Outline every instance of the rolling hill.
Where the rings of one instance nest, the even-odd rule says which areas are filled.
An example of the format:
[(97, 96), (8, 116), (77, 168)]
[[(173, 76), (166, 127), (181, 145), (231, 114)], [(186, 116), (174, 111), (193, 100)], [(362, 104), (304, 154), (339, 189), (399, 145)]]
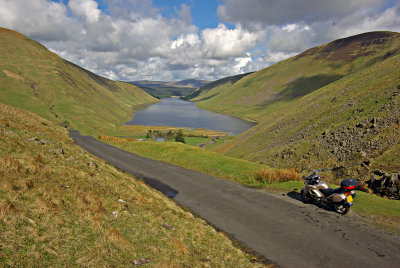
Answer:
[(32, 111), (53, 122), (81, 130), (85, 133), (92, 134), (101, 132), (108, 133), (115, 131), (117, 127), (130, 119), (133, 113), (133, 106), (141, 104), (154, 102), (158, 101), (139, 88), (128, 83), (116, 82), (97, 75), (65, 60), (48, 50), (41, 44), (17, 32), (0, 27), (0, 102)]
[[(330, 178), (341, 178), (345, 176), (354, 176), (366, 179), (374, 173), (399, 172), (400, 166), (400, 34), (384, 32), (368, 33), (339, 40), (308, 50), (290, 59), (245, 77), (229, 87), (219, 89), (215, 96), (207, 98), (201, 94), (193, 100), (199, 100), (199, 106), (208, 107), (216, 102), (216, 110), (258, 120), (260, 124), (220, 147), (217, 150), (230, 156), (238, 157), (276, 167), (293, 167), (301, 171), (317, 168), (326, 169), (326, 176)], [(206, 94), (213, 94), (211, 89)]]
[(296, 56), (254, 73), (248, 75), (233, 84), (229, 84), (212, 88), (191, 99), (196, 102), (199, 107), (255, 121), (261, 122), (267, 118), (270, 113), (289, 103), (357, 71), (372, 65), (397, 53), (400, 47), (400, 34), (391, 32), (371, 32), (337, 40), (308, 50)]

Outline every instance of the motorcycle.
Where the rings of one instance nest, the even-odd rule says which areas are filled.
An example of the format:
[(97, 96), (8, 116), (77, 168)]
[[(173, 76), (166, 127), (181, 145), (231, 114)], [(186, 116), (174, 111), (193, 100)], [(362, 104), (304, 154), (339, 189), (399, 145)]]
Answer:
[(322, 181), (320, 176), (318, 175), (318, 171), (316, 171), (312, 174), (307, 176), (308, 177), (303, 176), (305, 187), (301, 191), (301, 195), (304, 203), (311, 203), (315, 201), (323, 207), (329, 206), (333, 206), (334, 210), (338, 213), (343, 215), (349, 212), (350, 208), (353, 204), (353, 200), (356, 196), (355, 192), (358, 188), (360, 184), (358, 180), (351, 178), (344, 179), (341, 183), (340, 188), (335, 189), (331, 189), (326, 182)]

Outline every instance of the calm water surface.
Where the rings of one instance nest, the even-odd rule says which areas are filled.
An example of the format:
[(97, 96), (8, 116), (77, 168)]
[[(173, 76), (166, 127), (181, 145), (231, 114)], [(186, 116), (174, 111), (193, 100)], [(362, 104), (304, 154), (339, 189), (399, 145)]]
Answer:
[(229, 132), (233, 135), (236, 135), (256, 125), (256, 123), (252, 123), (238, 118), (220, 114), (195, 107), (195, 103), (173, 98), (168, 98), (159, 103), (149, 105), (135, 112), (135, 113), (131, 120), (124, 124), (131, 125), (164, 126), (184, 127), (193, 128), (204, 128), (210, 130), (216, 130), (225, 132)]

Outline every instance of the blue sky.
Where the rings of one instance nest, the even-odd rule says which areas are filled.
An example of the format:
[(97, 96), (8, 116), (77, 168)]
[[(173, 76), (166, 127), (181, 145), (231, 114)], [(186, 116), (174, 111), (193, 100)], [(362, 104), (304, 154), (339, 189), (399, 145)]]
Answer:
[(40, 42), (50, 50), (64, 58), (96, 73), (112, 79), (127, 81), (140, 80), (154, 80), (175, 81), (190, 78), (212, 80), (247, 72), (256, 71), (293, 56), (309, 48), (340, 38), (371, 31), (400, 31), (400, 0), (214, 0), (28, 0), (0, 0), (0, 26), (18, 31)]
[(185, 4), (191, 7), (192, 20), (193, 24), (197, 26), (201, 29), (208, 28), (214, 28), (218, 26), (219, 20), (217, 13), (218, 1), (212, 0), (188, 0), (184, 1), (180, 0), (153, 0), (154, 5), (159, 8), (162, 14), (167, 17), (176, 16), (175, 9), (180, 8), (181, 4)]

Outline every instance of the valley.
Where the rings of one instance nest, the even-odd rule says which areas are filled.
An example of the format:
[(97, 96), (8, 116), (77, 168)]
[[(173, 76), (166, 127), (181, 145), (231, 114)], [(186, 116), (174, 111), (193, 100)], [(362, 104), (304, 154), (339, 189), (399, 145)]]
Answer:
[[(293, 57), (257, 71), (223, 78), (215, 81), (189, 79), (176, 82), (147, 81), (125, 82), (111, 80), (97, 75), (56, 55), (38, 42), (12, 30), (0, 27), (0, 264), (7, 266), (73, 266), (78, 265), (107, 266), (111, 263), (126, 267), (130, 265), (216, 267), (238, 267), (308, 266), (332, 265), (392, 266), (398, 263), (400, 207), (399, 198), (400, 144), (400, 33), (385, 31), (365, 33), (336, 40), (307, 50)], [(359, 178), (361, 186), (349, 216), (338, 216), (325, 207), (302, 204), (299, 192), (303, 185), (302, 175), (306, 175), (318, 168), (322, 177), (333, 187), (346, 177)], [(133, 121), (147, 104), (155, 110), (166, 104), (171, 111), (180, 105), (188, 108), (171, 115), (162, 110), (151, 119), (145, 116), (139, 122)], [(371, 192), (386, 193), (388, 188), (381, 184), (378, 192), (369, 187), (380, 181), (390, 182), (393, 194), (383, 199)], [(233, 116), (247, 126), (225, 129), (227, 116)], [(182, 116), (200, 108), (206, 110), (183, 122)], [(306, 255), (317, 250), (320, 257), (307, 262)], [(328, 246), (334, 254), (346, 256), (342, 261), (335, 258), (323, 246)], [(193, 103), (176, 99), (158, 100), (176, 95)], [(163, 116), (174, 118), (175, 123), (168, 123)], [(299, 232), (313, 238), (310, 244)], [(150, 124), (150, 120), (162, 120), (156, 124)], [(221, 115), (221, 120), (210, 123)], [(181, 143), (186, 139), (190, 145)]]

